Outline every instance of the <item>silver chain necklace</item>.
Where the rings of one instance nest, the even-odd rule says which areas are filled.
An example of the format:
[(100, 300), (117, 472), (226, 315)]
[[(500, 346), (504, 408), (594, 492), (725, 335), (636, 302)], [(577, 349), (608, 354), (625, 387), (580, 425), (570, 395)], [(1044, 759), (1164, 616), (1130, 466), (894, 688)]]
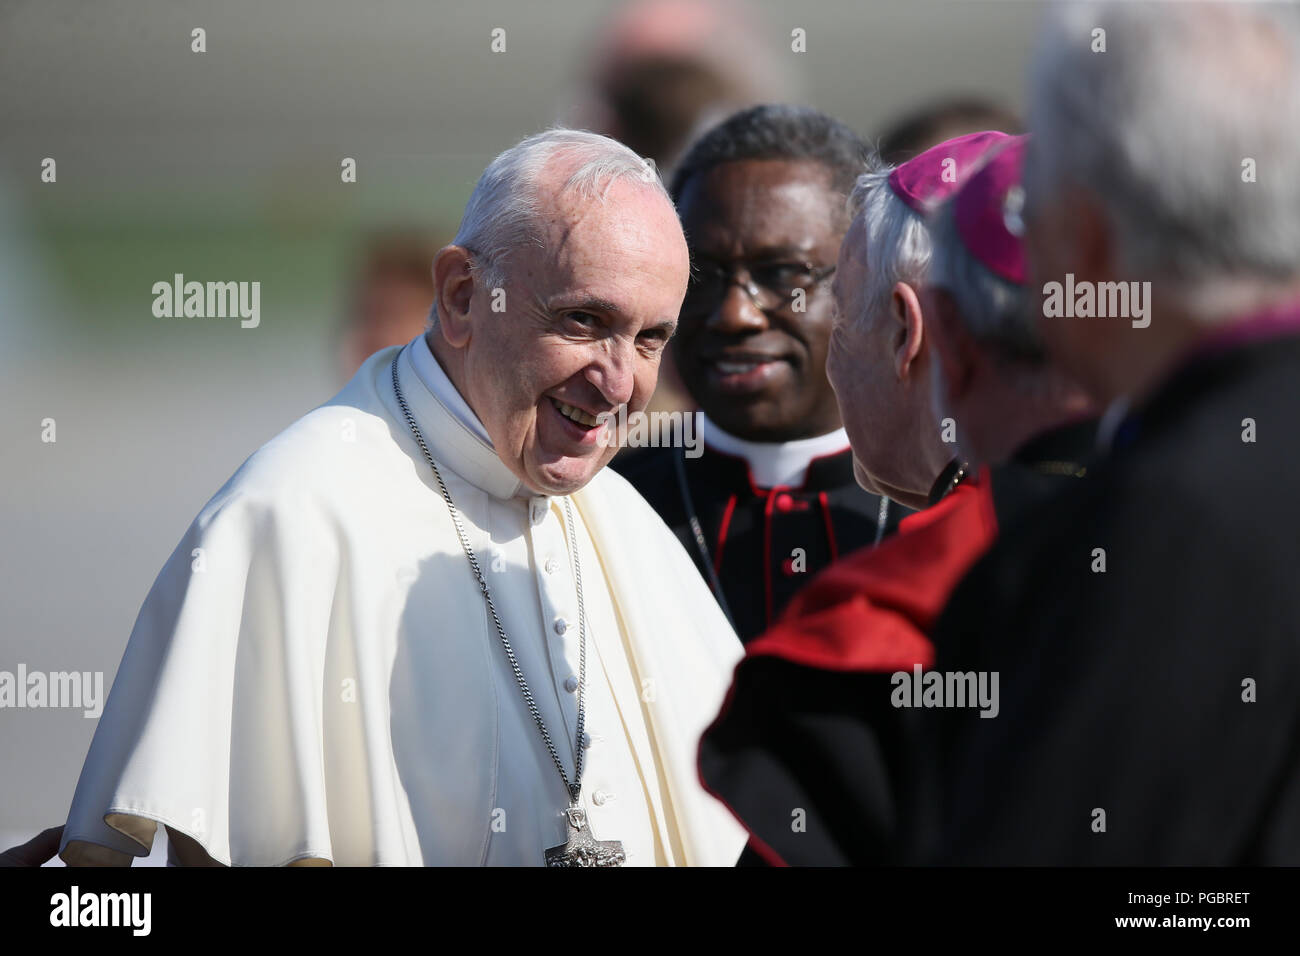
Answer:
[(564, 500), (566, 529), (573, 558), (579, 617), (580, 669), (578, 684), (577, 722), (574, 748), (575, 772), (571, 782), (540, 713), (494, 605), (486, 579), (472, 548), (456, 507), (400, 389), (396, 356), (391, 367), (394, 391), (405, 420), (433, 473), (454, 525), (459, 540), (476, 580), (524, 700), (570, 797), (569, 807), (564, 811), (568, 822), (566, 844), (545, 850), (545, 865), (564, 867), (619, 866), (626, 860), (621, 841), (595, 841), (580, 802), (584, 750), (586, 646), (585, 625), (586, 621), (580, 566), (571, 505), (568, 496)]

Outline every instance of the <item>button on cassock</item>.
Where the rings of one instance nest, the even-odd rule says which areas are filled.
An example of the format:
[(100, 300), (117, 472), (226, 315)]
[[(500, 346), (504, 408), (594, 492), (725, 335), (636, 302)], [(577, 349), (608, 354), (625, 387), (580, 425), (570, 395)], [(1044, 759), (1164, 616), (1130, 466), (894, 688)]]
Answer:
[(568, 622), (562, 617), (557, 617), (554, 622), (554, 630), (557, 635), (562, 635), (566, 633), (568, 626)]
[(555, 557), (551, 556), (546, 559), (544, 566), (545, 571), (549, 574), (553, 574), (559, 569), (559, 563)]
[(564, 686), (567, 692), (573, 693), (577, 691), (579, 683), (578, 678), (572, 675), (570, 675), (565, 679)]

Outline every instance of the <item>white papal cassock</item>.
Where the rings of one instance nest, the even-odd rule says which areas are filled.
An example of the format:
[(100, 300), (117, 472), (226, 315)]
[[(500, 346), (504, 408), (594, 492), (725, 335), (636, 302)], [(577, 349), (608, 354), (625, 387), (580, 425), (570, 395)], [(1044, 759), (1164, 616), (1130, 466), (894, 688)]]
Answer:
[[(566, 837), (566, 790), (527, 710), (433, 477), (399, 412), (390, 376), (395, 347), (371, 356), (344, 390), (258, 450), (203, 509), (165, 566), (142, 607), (79, 779), (60, 854), (147, 853), (158, 821), (190, 836), (221, 864), (277, 865), (316, 857), (340, 865), (536, 865)], [(588, 626), (586, 763), (581, 798), (596, 839), (623, 841), (629, 865), (735, 863), (745, 838), (728, 811), (701, 790), (696, 771), (697, 738), (718, 709), (742, 648), (676, 538), (622, 478), (606, 468), (572, 497)], [(399, 376), (403, 392), (459, 510), (518, 660), (570, 777), (573, 772), (579, 657), (577, 594), (561, 499), (531, 495), (497, 457), (479, 423), (419, 337), (399, 352)]]

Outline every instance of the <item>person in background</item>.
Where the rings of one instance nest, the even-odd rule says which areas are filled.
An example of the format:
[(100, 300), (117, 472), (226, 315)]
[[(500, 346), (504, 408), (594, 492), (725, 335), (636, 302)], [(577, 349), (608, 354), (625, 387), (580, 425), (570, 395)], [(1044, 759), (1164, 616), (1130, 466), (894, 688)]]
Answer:
[(996, 130), (1009, 134), (1023, 133), (1023, 123), (1012, 111), (991, 101), (975, 97), (962, 96), (937, 100), (893, 119), (877, 137), (877, 152), (883, 161), (892, 165), (902, 164), (937, 144), (962, 135), (983, 130)]
[(383, 348), (408, 342), (424, 328), (434, 295), (432, 263), (441, 244), (416, 233), (394, 233), (370, 239), (362, 253), (360, 268), (346, 300), (346, 312), (340, 331), (340, 366), (345, 379), (351, 377), (366, 358)]
[[(753, 8), (740, 0), (637, 0), (624, 4), (601, 26), (591, 45), (592, 54), (581, 75), (582, 90), (564, 117), (565, 124), (610, 135), (653, 162), (666, 183), (670, 181), (675, 166), (694, 140), (734, 112), (760, 103), (789, 100), (794, 92), (787, 58), (768, 38)], [(695, 407), (678, 374), (671, 354), (663, 362), (650, 410), (686, 410)]]
[(675, 531), (729, 613), (743, 641), (769, 627), (801, 585), (839, 556), (876, 542), (894, 529), (905, 509), (861, 488), (855, 480), (852, 454), (825, 368), (833, 307), (830, 285), (848, 218), (845, 200), (867, 156), (866, 146), (847, 126), (811, 108), (765, 105), (737, 113), (705, 135), (684, 158), (670, 188), (685, 228), (693, 272), (672, 347), (691, 398), (702, 410), (703, 453), (694, 458), (682, 447), (651, 448), (620, 454), (614, 464)]
[(786, 98), (793, 91), (778, 48), (767, 41), (751, 7), (736, 0), (637, 0), (626, 4), (602, 26), (592, 45), (593, 54), (581, 78), (586, 88), (573, 107), (571, 121), (622, 141), (637, 153), (651, 159), (666, 179), (695, 138), (741, 108)]

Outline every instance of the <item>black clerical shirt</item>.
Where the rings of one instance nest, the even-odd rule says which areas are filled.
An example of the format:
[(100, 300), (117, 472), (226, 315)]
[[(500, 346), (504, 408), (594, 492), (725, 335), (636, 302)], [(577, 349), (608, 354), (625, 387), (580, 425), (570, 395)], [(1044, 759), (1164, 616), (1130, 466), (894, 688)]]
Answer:
[[(891, 501), (881, 522), (881, 498), (862, 489), (854, 478), (851, 450), (812, 459), (800, 486), (764, 488), (755, 486), (747, 461), (704, 445), (701, 456), (688, 459), (681, 448), (652, 448), (624, 451), (615, 458), (612, 467), (630, 481), (675, 532), (711, 585), (710, 567), (719, 584), (741, 641), (750, 641), (772, 623), (800, 587), (839, 556), (873, 543), (896, 529), (899, 520), (912, 511)], [(693, 510), (698, 519), (704, 542), (698, 541), (688, 520)], [(678, 474), (685, 475), (685, 492)]]

